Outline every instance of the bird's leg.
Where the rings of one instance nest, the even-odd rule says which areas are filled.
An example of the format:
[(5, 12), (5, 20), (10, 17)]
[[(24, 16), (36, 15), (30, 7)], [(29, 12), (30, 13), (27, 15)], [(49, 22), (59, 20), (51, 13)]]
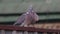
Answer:
[(21, 26), (28, 27), (28, 26), (25, 22), (20, 25)]
[(24, 24), (24, 27), (28, 27), (27, 23), (25, 26)]

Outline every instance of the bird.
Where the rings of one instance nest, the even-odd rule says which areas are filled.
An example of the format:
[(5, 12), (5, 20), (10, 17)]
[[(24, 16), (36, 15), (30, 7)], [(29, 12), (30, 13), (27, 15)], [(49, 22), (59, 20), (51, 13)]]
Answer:
[(23, 13), (17, 20), (13, 25), (17, 25), (26, 27), (33, 23), (34, 23), (39, 20), (39, 17), (33, 9), (32, 5), (30, 5), (30, 6), (27, 10), (27, 12)]

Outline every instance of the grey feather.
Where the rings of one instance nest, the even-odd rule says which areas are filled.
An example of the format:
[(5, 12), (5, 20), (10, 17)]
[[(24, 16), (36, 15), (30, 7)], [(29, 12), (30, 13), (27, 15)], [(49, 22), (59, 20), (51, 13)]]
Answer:
[(20, 25), (23, 21), (24, 23), (25, 17), (24, 13), (23, 15), (21, 15), (13, 25)]
[[(39, 19), (37, 14), (35, 14), (37, 13), (33, 11), (33, 9), (32, 4), (28, 9), (26, 13), (22, 14), (13, 25), (18, 25), (22, 26), (27, 25), (29, 24), (37, 21), (37, 19)], [(28, 23), (28, 21), (29, 21), (29, 22)]]

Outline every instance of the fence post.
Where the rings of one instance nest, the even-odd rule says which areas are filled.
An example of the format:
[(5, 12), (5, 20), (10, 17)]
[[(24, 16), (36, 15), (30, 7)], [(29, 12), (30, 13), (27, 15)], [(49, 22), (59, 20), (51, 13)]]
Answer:
[(38, 32), (34, 32), (34, 34), (38, 34)]
[(24, 32), (22, 31), (17, 31), (17, 34), (24, 34)]
[(24, 34), (28, 34), (28, 32), (26, 31), (24, 31)]
[(1, 30), (1, 34), (5, 34), (5, 31), (3, 30)]
[(16, 31), (12, 31), (12, 34), (17, 34)]

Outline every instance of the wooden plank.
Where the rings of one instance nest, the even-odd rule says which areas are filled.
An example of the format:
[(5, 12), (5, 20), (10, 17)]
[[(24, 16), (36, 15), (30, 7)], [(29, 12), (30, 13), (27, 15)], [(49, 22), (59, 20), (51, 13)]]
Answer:
[(0, 29), (0, 34), (1, 34), (1, 30)]
[(34, 34), (38, 34), (38, 32), (34, 32)]
[(24, 34), (24, 31), (17, 31), (17, 34)]
[(8, 30), (5, 30), (5, 34), (12, 34), (12, 31)]
[(3, 30), (1, 30), (1, 34), (5, 34), (5, 31)]
[(11, 33), (13, 34), (17, 34), (15, 30)]
[(60, 27), (60, 23), (46, 23), (42, 24), (32, 24), (28, 27), (32, 27), (31, 26), (36, 28), (40, 28), (49, 29), (58, 29), (59, 31)]
[(28, 31), (24, 31), (24, 34), (28, 34)]
[(4, 25), (0, 25), (0, 30), (13, 30), (13, 33), (17, 31), (18, 30), (23, 31), (27, 31), (38, 32), (60, 32), (60, 29), (48, 29), (40, 28), (30, 27), (26, 27), (14, 26)]

